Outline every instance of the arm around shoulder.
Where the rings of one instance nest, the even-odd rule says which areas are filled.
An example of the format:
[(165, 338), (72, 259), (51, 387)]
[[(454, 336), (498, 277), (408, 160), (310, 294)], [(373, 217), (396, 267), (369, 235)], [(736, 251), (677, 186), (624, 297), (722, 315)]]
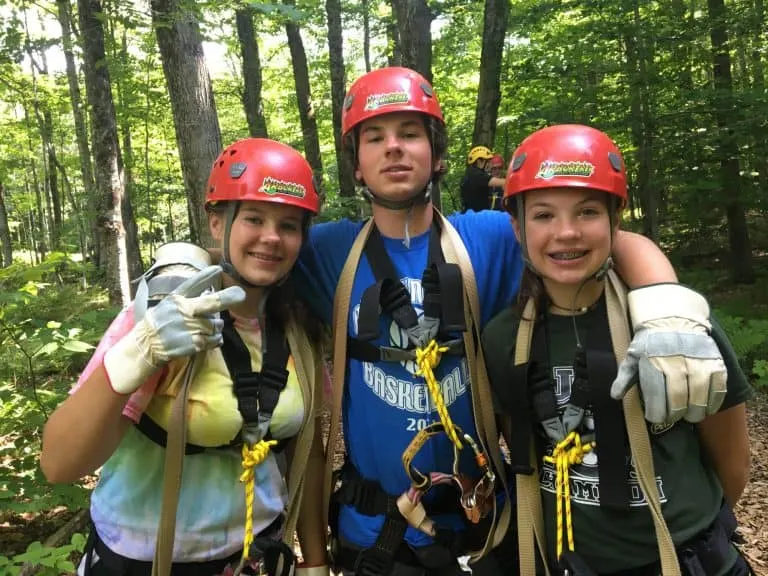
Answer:
[(657, 245), (652, 241), (644, 236), (631, 232), (619, 230), (616, 234), (612, 251), (618, 271), (623, 280), (632, 288), (653, 284), (674, 282), (678, 281), (675, 271), (668, 259)]

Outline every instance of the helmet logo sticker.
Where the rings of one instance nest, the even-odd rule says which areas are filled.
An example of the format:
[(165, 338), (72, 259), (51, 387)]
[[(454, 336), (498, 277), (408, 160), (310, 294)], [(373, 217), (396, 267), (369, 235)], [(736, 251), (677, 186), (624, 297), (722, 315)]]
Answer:
[(242, 162), (235, 162), (230, 165), (229, 170), (229, 174), (231, 178), (236, 179), (242, 176), (245, 171), (247, 167), (247, 164)]
[(271, 196), (278, 195), (284, 195), (299, 198), (304, 198), (306, 195), (306, 190), (304, 186), (300, 184), (292, 182), (288, 182), (270, 177), (265, 177), (258, 191)]
[(381, 107), (395, 104), (408, 103), (410, 100), (409, 94), (404, 91), (396, 91), (387, 93), (373, 94), (368, 96), (365, 104), (364, 111), (369, 111), (376, 110)]
[(588, 178), (592, 176), (594, 172), (594, 164), (584, 161), (556, 161), (546, 160), (541, 163), (535, 178), (543, 179), (547, 180), (556, 177), (579, 177)]

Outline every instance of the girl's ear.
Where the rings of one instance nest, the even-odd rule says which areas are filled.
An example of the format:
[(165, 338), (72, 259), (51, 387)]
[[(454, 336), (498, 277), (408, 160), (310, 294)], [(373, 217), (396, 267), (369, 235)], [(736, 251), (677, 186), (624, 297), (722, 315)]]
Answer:
[(209, 215), (208, 222), (211, 235), (216, 242), (221, 242), (223, 240), (224, 232), (224, 217), (220, 214), (212, 211), (208, 213)]
[(514, 216), (510, 215), (510, 218), (511, 222), (516, 238), (518, 241), (519, 244), (521, 240), (520, 228), (518, 219)]

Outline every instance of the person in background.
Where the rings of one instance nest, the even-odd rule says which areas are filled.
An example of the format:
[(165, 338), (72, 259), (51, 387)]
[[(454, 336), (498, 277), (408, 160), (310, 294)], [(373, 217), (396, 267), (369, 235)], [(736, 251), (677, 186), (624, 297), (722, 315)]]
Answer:
[[(504, 171), (504, 158), (499, 154), (495, 153), (489, 162), (489, 167), (491, 179), (497, 179), (504, 180), (505, 176)], [(489, 208), (492, 210), (503, 211), (503, 186), (495, 186), (490, 188), (490, 204)]]
[(491, 208), (491, 187), (503, 187), (504, 179), (500, 177), (494, 177), (489, 173), (490, 161), (493, 157), (491, 150), (484, 146), (476, 146), (471, 149), (467, 158), (467, 166), (460, 185), (460, 189), (463, 213), (470, 210), (477, 212)]

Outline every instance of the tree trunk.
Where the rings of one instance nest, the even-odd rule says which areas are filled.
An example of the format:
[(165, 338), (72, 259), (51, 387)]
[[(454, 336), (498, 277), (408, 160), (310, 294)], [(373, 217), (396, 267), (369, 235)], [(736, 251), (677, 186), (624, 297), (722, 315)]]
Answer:
[(93, 173), (86, 124), (76, 66), (73, 51), (71, 32), (71, 9), (70, 0), (57, 0), (59, 22), (62, 29), (62, 39), (70, 97), (74, 119), (75, 133), (79, 154), (80, 174), (87, 201), (87, 211), (85, 215), (85, 222), (91, 222), (92, 246), (99, 246), (98, 237), (99, 229), (96, 223), (96, 195), (94, 187)]
[(61, 196), (59, 191), (57, 175), (55, 166), (57, 162), (56, 150), (52, 140), (53, 136), (53, 119), (50, 111), (47, 106), (43, 114), (43, 119), (45, 127), (45, 144), (47, 159), (47, 175), (48, 189), (52, 206), (52, 215), (51, 240), (53, 249), (60, 249), (60, 243), (62, 224), (62, 219)]
[[(765, 24), (764, 7), (763, 0), (754, 0), (751, 61), (752, 75), (752, 85), (755, 96), (758, 101), (764, 101), (766, 94), (764, 70), (761, 55), (764, 49), (763, 34)], [(768, 134), (768, 121), (764, 115), (756, 115), (755, 120), (757, 125), (751, 130), (755, 140), (755, 169), (759, 173), (758, 180), (759, 188), (764, 194), (768, 187)]]
[(0, 244), (2, 244), (2, 259), (0, 262), (0, 267), (7, 267), (11, 265), (13, 260), (12, 249), (12, 243), (4, 194), (5, 192), (2, 182), (0, 182)]
[(494, 149), (496, 124), (501, 97), (500, 82), (504, 45), (509, 9), (509, 0), (485, 0), (485, 8), (479, 82), (472, 145), (483, 145)]
[(236, 11), (236, 25), (242, 60), (242, 69), (244, 88), (242, 99), (250, 134), (253, 137), (268, 138), (268, 131), (263, 109), (262, 92), (262, 73), (258, 45), (253, 24), (254, 8), (247, 6)]
[(99, 0), (78, 0), (79, 21), (84, 53), (86, 94), (91, 110), (91, 124), (94, 161), (95, 183), (99, 201), (97, 218), (100, 229), (101, 251), (105, 258), (106, 266), (106, 286), (112, 304), (128, 304), (130, 292), (125, 233), (122, 221), (122, 204), (124, 192), (116, 117), (108, 67), (104, 65), (106, 61), (104, 44), (103, 13)]
[[(125, 112), (121, 114), (120, 131), (123, 143), (122, 153), (124, 176), (124, 195), (121, 207), (121, 214), (126, 236), (126, 243), (129, 277), (134, 280), (142, 275), (144, 268), (141, 258), (139, 235), (138, 227), (135, 221), (133, 199), (135, 190), (133, 173), (134, 161), (131, 133), (131, 126), (123, 96), (124, 90), (119, 77), (116, 82), (118, 108)], [(128, 57), (127, 40), (127, 33), (123, 31), (121, 50), (117, 56), (120, 60), (124, 70), (130, 70), (130, 62)], [(139, 285), (131, 283), (131, 299), (135, 294), (135, 290)]]
[(434, 16), (427, 5), (426, 0), (392, 0), (392, 6), (396, 21), (402, 58), (402, 65), (421, 73), (431, 84), (432, 80), (432, 43), (430, 27)]
[(152, 16), (171, 102), (181, 166), (187, 195), (188, 212), (190, 216), (190, 233), (192, 241), (209, 247), (212, 243), (204, 207), (205, 191), (211, 167), (221, 148), (221, 136), (210, 78), (204, 56), (201, 35), (198, 22), (183, 0), (151, 0)]
[(366, 73), (371, 71), (370, 46), (370, 23), (369, 4), (369, 0), (361, 0), (361, 7), (363, 22), (363, 53)]
[(386, 24), (387, 44), (387, 60), (388, 66), (403, 66), (403, 58), (397, 26), (395, 20), (394, 7), (392, 7), (392, 13)]
[[(305, 154), (307, 160), (311, 166), (318, 183), (322, 183), (322, 165), (317, 124), (312, 103), (307, 60), (299, 28), (294, 22), (288, 21), (285, 25), (290, 50), (303, 138)], [(292, 6), (295, 4), (294, 0), (284, 0), (284, 4)]]
[(343, 56), (342, 23), (340, 0), (326, 0), (325, 4), (328, 22), (328, 39), (331, 83), (333, 130), (340, 196), (351, 197), (355, 195), (355, 184), (352, 167), (347, 160), (347, 156), (343, 152), (343, 147), (341, 131), (341, 123), (342, 109), (346, 88), (345, 66)]
[(722, 190), (728, 225), (731, 273), (734, 281), (746, 283), (754, 280), (754, 272), (752, 267), (751, 248), (744, 208), (742, 200), (739, 151), (731, 112), (733, 108), (731, 66), (729, 51), (726, 12), (724, 0), (707, 0), (711, 28), (710, 33), (713, 55), (713, 71), (715, 95), (715, 118), (719, 131), (719, 145), (721, 165)]
[[(39, 251), (41, 261), (44, 260), (48, 249), (48, 232), (45, 215), (42, 202), (42, 196), (40, 188), (40, 182), (37, 173), (35, 158), (36, 157), (31, 137), (32, 132), (27, 108), (26, 105), (24, 109), (25, 115), (25, 124), (27, 127), (27, 135), (29, 155), (29, 162), (30, 172), (32, 179), (32, 185), (35, 197), (37, 229), (32, 229), (32, 234), (40, 234), (36, 238), (37, 251)], [(25, 180), (27, 187), (29, 186), (29, 182)]]
[(628, 61), (632, 61), (635, 74), (632, 84), (632, 91), (639, 102), (639, 115), (633, 120), (635, 137), (636, 153), (638, 164), (638, 191), (644, 214), (643, 226), (645, 235), (658, 242), (659, 213), (658, 206), (659, 201), (657, 191), (654, 185), (652, 150), (654, 123), (650, 109), (649, 80), (648, 65), (649, 59), (646, 39), (643, 34), (643, 26), (641, 20), (638, 0), (633, 1), (633, 30), (629, 37), (634, 46), (628, 43), (628, 52), (631, 45), (633, 55), (628, 54)]

